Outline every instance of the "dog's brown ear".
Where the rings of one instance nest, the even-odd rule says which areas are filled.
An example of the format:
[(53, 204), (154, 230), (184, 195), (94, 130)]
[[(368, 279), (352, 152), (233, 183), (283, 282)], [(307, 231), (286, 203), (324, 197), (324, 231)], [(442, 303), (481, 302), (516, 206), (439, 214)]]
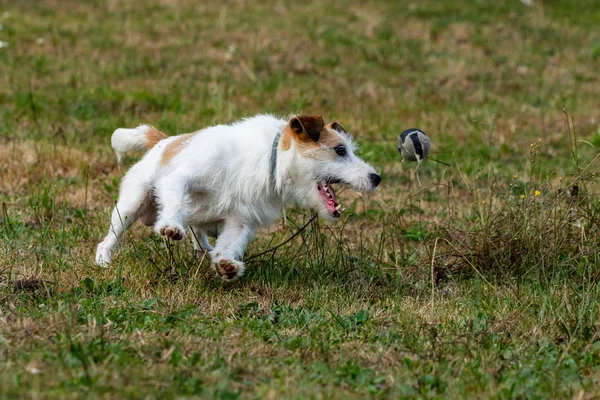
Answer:
[(306, 135), (315, 142), (319, 140), (321, 132), (324, 127), (324, 122), (321, 116), (298, 116), (293, 118), (290, 122), (290, 126), (293, 131), (299, 136)]
[(342, 133), (347, 134), (347, 132), (339, 123), (335, 122), (330, 122), (332, 123), (328, 124), (328, 127), (338, 132), (338, 133)]

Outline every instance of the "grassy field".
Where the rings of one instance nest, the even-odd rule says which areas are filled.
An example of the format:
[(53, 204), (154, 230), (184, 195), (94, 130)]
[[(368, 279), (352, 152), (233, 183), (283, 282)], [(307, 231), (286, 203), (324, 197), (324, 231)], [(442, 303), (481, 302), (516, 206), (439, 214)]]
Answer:
[[(325, 1), (303, 2), (155, 0), (151, 1), (0, 0), (0, 125), (0, 397), (5, 398), (393, 398), (595, 398), (600, 395), (600, 218), (598, 149), (600, 145), (600, 8), (595, 0), (533, 0), (531, 7), (518, 0)], [(114, 128), (149, 123), (173, 135), (263, 112), (321, 114), (344, 125), (360, 145), (359, 154), (383, 174), (380, 190), (363, 198), (344, 190), (337, 193), (348, 210), (337, 223), (312, 222), (297, 238), (273, 252), (251, 259), (245, 278), (223, 286), (204, 257), (196, 258), (191, 243), (169, 244), (140, 225), (130, 231), (109, 270), (93, 265), (94, 249), (105, 233), (124, 170), (117, 167), (109, 142)], [(428, 161), (419, 168), (420, 186), (411, 163), (402, 163), (394, 142), (401, 130), (417, 126), (431, 135), (434, 156), (450, 166)], [(277, 225), (261, 232), (248, 248), (248, 258), (286, 240), (313, 216), (308, 210), (290, 209)]]

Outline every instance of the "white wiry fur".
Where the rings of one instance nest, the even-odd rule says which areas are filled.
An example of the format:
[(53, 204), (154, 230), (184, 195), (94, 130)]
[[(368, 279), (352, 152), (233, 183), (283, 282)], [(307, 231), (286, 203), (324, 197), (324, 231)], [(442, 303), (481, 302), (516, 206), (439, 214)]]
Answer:
[[(359, 191), (374, 190), (381, 179), (372, 167), (356, 156), (350, 137), (343, 129), (329, 130), (329, 138), (333, 137), (345, 146), (347, 154), (342, 156), (318, 141), (301, 151), (301, 143), (292, 140), (283, 145), (284, 130), (289, 129), (290, 121), (267, 115), (260, 115), (228, 125), (219, 125), (207, 128), (190, 135), (179, 152), (167, 164), (162, 159), (163, 153), (170, 143), (182, 137), (165, 137), (149, 150), (141, 160), (130, 169), (122, 181), (118, 202), (113, 211), (108, 236), (97, 246), (96, 263), (103, 265), (110, 263), (113, 252), (124, 230), (138, 219), (149, 225), (153, 225), (156, 232), (175, 239), (182, 239), (186, 234), (184, 226), (190, 226), (195, 249), (208, 250), (213, 265), (224, 280), (232, 280), (242, 275), (245, 267), (241, 259), (248, 243), (258, 227), (272, 224), (281, 214), (282, 207), (293, 204), (311, 208), (327, 219), (333, 217), (319, 192), (318, 183), (326, 181), (341, 182)], [(133, 129), (117, 129), (112, 136), (112, 144), (119, 161), (124, 152), (148, 148), (146, 135), (152, 127), (143, 125)], [(282, 135), (278, 142), (274, 180), (271, 174), (271, 156), (274, 140), (278, 134)], [(207, 235), (217, 237), (214, 248), (209, 243)]]
[(117, 157), (117, 162), (121, 165), (123, 154), (128, 151), (140, 151), (147, 150), (146, 137), (146, 131), (150, 127), (146, 125), (142, 125), (134, 129), (128, 129), (120, 128), (115, 130), (111, 138), (111, 143)]

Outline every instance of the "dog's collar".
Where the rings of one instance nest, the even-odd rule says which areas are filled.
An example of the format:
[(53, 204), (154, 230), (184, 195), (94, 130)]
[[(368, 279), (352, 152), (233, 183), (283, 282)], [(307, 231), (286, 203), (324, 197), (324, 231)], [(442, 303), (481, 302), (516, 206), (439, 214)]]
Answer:
[(278, 145), (281, 135), (281, 133), (277, 133), (273, 141), (271, 152), (270, 163), (270, 172), (273, 183), (276, 184), (276, 173), (277, 153)]

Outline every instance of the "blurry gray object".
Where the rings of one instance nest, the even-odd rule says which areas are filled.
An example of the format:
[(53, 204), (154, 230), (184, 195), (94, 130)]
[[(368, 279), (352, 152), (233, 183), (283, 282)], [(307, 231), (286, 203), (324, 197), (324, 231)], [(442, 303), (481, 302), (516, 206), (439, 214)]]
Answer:
[(404, 159), (410, 161), (416, 161), (419, 163), (428, 156), (431, 146), (431, 142), (427, 135), (422, 130), (414, 128), (403, 131), (398, 138), (397, 146), (399, 151)]

